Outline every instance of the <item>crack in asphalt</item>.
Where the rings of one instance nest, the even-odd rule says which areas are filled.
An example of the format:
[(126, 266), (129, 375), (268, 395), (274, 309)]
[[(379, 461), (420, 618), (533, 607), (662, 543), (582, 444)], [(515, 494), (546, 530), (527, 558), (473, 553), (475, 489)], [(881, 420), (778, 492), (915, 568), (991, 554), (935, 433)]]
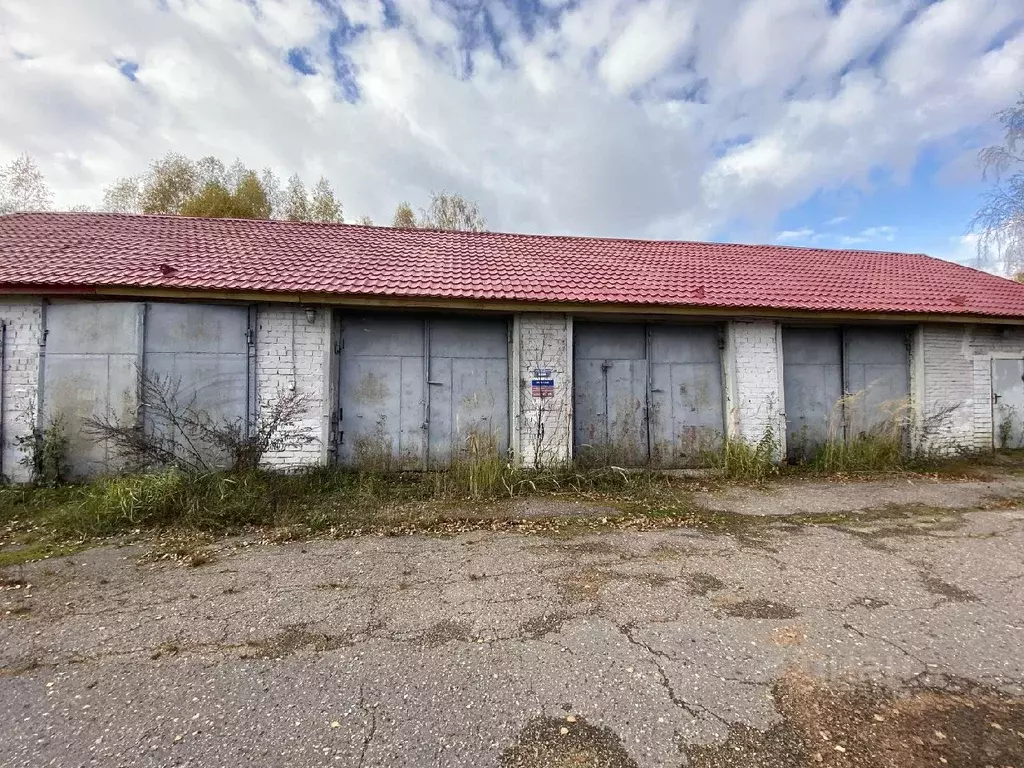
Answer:
[(909, 658), (915, 661), (927, 670), (929, 663), (925, 661), (896, 642), (884, 637), (872, 634), (861, 629), (846, 621), (842, 626), (845, 629), (852, 631), (864, 639), (871, 639), (889, 646), (897, 650)]
[(714, 711), (703, 705), (689, 702), (678, 696), (661, 662), (656, 659), (675, 660), (672, 656), (662, 651), (651, 648), (647, 643), (634, 636), (635, 625), (628, 623), (621, 625), (614, 625), (617, 630), (633, 645), (647, 652), (653, 665), (658, 672), (660, 678), (659, 683), (666, 691), (671, 702), (688, 713), (691, 717), (700, 718), (700, 713), (706, 714), (728, 726), (730, 722)]

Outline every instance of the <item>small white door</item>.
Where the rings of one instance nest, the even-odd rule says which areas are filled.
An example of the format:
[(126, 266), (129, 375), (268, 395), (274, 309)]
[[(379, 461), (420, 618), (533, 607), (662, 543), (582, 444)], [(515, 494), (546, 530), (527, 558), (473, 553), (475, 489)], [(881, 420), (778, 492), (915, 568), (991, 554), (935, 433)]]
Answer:
[(992, 361), (993, 437), (996, 449), (1011, 449), (1024, 448), (1024, 381), (1024, 359), (998, 359)]

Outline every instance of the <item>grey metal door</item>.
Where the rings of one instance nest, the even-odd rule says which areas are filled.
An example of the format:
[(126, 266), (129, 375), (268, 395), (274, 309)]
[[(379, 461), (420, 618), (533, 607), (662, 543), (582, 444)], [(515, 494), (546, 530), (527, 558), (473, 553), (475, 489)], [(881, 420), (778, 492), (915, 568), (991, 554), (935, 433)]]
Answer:
[(842, 347), (842, 332), (838, 329), (788, 327), (783, 329), (783, 373), (788, 454), (791, 459), (802, 460), (809, 458), (828, 440), (830, 433), (838, 433), (841, 440), (843, 427), (840, 403), (843, 394)]
[(506, 455), (508, 448), (508, 325), (505, 319), (477, 318), (429, 318), (427, 322), (429, 338), (429, 428), (428, 459), (431, 466), (448, 466), (451, 462), (467, 455)]
[(129, 424), (137, 417), (138, 397), (137, 371), (141, 361), (144, 304), (138, 303), (114, 302), (64, 302), (47, 305), (45, 325), (45, 353), (42, 372), (41, 421), (44, 427), (53, 419), (62, 418), (69, 440), (67, 451), (68, 469), (73, 478), (81, 478), (116, 469), (113, 452), (105, 441), (98, 441), (82, 427), (89, 417), (109, 417)]
[[(188, 408), (204, 414), (214, 425), (238, 425), (244, 435), (247, 426), (249, 403), (249, 367), (247, 335), (249, 320), (248, 307), (199, 304), (152, 303), (146, 307), (143, 371), (151, 383), (169, 388), (179, 411)], [(180, 439), (169, 432), (152, 408), (144, 408), (146, 428), (174, 440)], [(228, 457), (220, 456), (215, 445), (196, 446), (208, 462), (225, 464)]]
[(712, 326), (651, 325), (648, 329), (651, 378), (651, 394), (649, 415), (651, 439), (651, 460), (655, 465), (680, 467), (696, 464), (703, 450), (711, 450), (720, 445), (724, 430), (724, 412), (719, 328)]
[(1024, 360), (1018, 359), (992, 360), (993, 443), (997, 449), (1015, 449), (1024, 447)]
[(645, 326), (641, 324), (591, 324), (577, 323), (575, 327), (574, 348), (574, 433), (576, 455), (579, 459), (633, 466), (646, 464), (649, 458), (647, 425), (648, 375)]
[(879, 327), (847, 327), (844, 332), (844, 355), (846, 406), (847, 439), (879, 430), (902, 430), (908, 420), (910, 391), (908, 335), (905, 328)]
[(341, 464), (396, 469), (415, 469), (446, 466), (469, 451), (507, 453), (509, 438), (508, 393), (508, 327), (506, 319), (376, 314), (343, 317), (340, 368), (340, 415), (338, 457)]
[(424, 319), (415, 316), (366, 314), (346, 316), (342, 322), (342, 345), (340, 365), (340, 418), (338, 456), (342, 464), (376, 469), (421, 468), (426, 464), (427, 431)]

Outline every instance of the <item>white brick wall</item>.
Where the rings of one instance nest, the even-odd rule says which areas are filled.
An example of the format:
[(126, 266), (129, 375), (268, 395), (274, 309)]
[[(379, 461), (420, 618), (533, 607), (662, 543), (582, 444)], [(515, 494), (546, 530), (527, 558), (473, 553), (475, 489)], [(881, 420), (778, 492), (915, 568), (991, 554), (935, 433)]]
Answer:
[(294, 305), (260, 305), (257, 316), (256, 363), (257, 396), (262, 407), (279, 392), (299, 391), (307, 397), (308, 411), (300, 426), (316, 437), (315, 442), (301, 448), (268, 454), (263, 461), (267, 467), (285, 470), (325, 463), (327, 459), (332, 390), (329, 378), (331, 346), (331, 310), (318, 307), (314, 324), (307, 321), (305, 307)]
[[(925, 431), (923, 445), (928, 448), (941, 450), (976, 449), (991, 449), (993, 445), (993, 427), (991, 393), (991, 360), (1000, 357), (1024, 357), (1024, 329), (1011, 326), (924, 325), (919, 330), (923, 355), (922, 382), (914, 384), (923, 405), (918, 418), (929, 425)], [(940, 420), (937, 414), (952, 410)]]
[[(559, 463), (569, 460), (572, 454), (572, 319), (569, 315), (529, 313), (515, 316), (513, 327), (513, 348), (510, 369), (515, 377), (514, 409), (518, 405), (513, 428), (518, 439), (512, 441), (519, 461), (528, 466)], [(531, 388), (534, 368), (551, 368), (555, 382), (555, 395), (549, 398), (533, 398)]]
[(42, 326), (42, 301), (34, 298), (25, 300), (9, 299), (0, 302), (0, 323), (6, 324), (6, 345), (3, 362), (3, 383), (1, 419), (3, 428), (2, 461), (2, 473), (11, 482), (27, 482), (30, 478), (30, 471), (19, 463), (23, 457), (15, 442), (16, 437), (31, 434), (33, 427), (31, 419), (37, 409), (37, 392), (39, 376), (39, 357)]
[(783, 401), (780, 340), (778, 326), (774, 321), (737, 322), (728, 322), (725, 360), (727, 424), (729, 436), (755, 443), (761, 440), (769, 428), (774, 432), (780, 448), (784, 450), (785, 428), (783, 416)]

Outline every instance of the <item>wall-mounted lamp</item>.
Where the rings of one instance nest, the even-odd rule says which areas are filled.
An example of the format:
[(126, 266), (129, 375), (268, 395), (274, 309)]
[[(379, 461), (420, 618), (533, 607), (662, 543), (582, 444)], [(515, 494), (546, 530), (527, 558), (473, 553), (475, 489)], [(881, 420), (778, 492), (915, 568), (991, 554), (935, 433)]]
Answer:
[(312, 307), (307, 307), (305, 310), (305, 315), (307, 323), (312, 325), (316, 323), (317, 315), (317, 309)]

